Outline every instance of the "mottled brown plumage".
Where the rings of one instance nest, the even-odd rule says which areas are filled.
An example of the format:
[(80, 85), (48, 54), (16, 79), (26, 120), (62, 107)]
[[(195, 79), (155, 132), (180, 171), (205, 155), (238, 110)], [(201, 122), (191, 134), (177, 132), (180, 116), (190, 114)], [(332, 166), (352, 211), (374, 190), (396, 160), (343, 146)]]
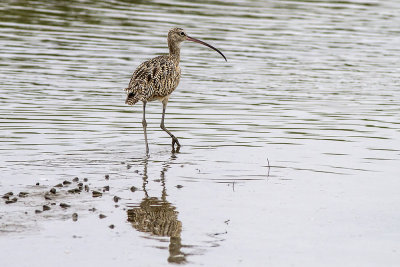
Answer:
[(144, 131), (146, 146), (146, 154), (149, 150), (148, 147), (146, 127), (147, 125), (145, 118), (145, 108), (148, 101), (160, 100), (163, 104), (163, 110), (162, 119), (160, 127), (170, 135), (172, 139), (172, 145), (173, 151), (175, 143), (180, 148), (179, 140), (165, 128), (164, 124), (165, 110), (170, 94), (175, 90), (178, 85), (180, 80), (181, 72), (179, 65), (180, 59), (180, 44), (186, 40), (196, 42), (207, 46), (215, 50), (226, 59), (224, 55), (219, 50), (204, 42), (188, 36), (182, 28), (173, 28), (168, 33), (168, 40), (169, 54), (156, 57), (142, 63), (135, 71), (132, 76), (128, 86), (125, 90), (127, 94), (127, 97), (125, 103), (129, 105), (133, 105), (139, 101), (143, 101), (143, 118), (142, 123)]

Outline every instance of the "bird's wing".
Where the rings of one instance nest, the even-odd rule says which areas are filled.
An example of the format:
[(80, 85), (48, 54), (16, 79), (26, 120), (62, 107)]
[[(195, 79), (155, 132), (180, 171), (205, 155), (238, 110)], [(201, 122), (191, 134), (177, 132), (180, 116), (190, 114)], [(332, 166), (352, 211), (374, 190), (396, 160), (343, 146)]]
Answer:
[(128, 87), (124, 90), (127, 92), (127, 98), (126, 103), (132, 105), (138, 101), (146, 101), (155, 97), (162, 97), (170, 94), (178, 86), (180, 75), (180, 69), (173, 61), (169, 59), (168, 55), (160, 56), (144, 62), (137, 68), (133, 74)]

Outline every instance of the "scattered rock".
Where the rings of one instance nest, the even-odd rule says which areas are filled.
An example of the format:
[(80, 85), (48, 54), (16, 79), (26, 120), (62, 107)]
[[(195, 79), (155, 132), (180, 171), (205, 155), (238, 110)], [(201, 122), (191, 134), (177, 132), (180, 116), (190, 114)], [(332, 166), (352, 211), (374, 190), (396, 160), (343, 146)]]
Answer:
[(131, 192), (134, 192), (138, 190), (138, 188), (134, 186), (133, 185), (130, 189)]
[(43, 211), (46, 211), (51, 209), (49, 206), (45, 205), (43, 205)]
[(59, 188), (64, 186), (60, 183), (54, 186), (57, 187)]
[(126, 168), (127, 166), (127, 169), (130, 169), (132, 166), (129, 164), (127, 164)]
[(79, 193), (82, 191), (78, 188), (76, 188), (68, 190), (68, 193), (73, 193), (71, 194)]
[(68, 208), (71, 206), (68, 204), (64, 203), (60, 203), (60, 207), (64, 208)]
[(102, 195), (102, 193), (97, 191), (92, 191), (92, 196), (95, 197), (101, 197)]
[(9, 200), (7, 200), (6, 199), (5, 204), (11, 204), (17, 202), (18, 199), (15, 197)]
[(88, 182), (88, 179), (86, 178), (83, 179), (84, 182)]
[(64, 182), (63, 180), (63, 185), (67, 185), (71, 184), (71, 182), (66, 180)]
[(117, 196), (114, 196), (113, 198), (114, 202), (116, 202), (117, 203), (121, 198)]
[(110, 187), (108, 185), (103, 187), (103, 192), (108, 191), (109, 191)]
[(178, 184), (177, 186), (176, 184), (176, 188), (180, 189), (184, 187), (183, 186)]
[(84, 189), (86, 192), (89, 192), (89, 187), (90, 186), (86, 185), (85, 184)]
[(30, 193), (26, 192), (20, 192), (18, 196), (21, 197), (25, 197)]
[(77, 178), (76, 176), (75, 179), (74, 177), (72, 181), (74, 182), (78, 182), (79, 180), (78, 176)]
[(39, 186), (41, 184), (38, 182), (37, 181), (36, 186)]
[(99, 218), (102, 219), (107, 217), (107, 216), (103, 214), (99, 214)]
[(55, 188), (51, 188), (49, 192), (53, 194), (57, 194), (55, 193), (57, 192)]
[(134, 173), (139, 173), (139, 170), (135, 170)]
[(78, 219), (78, 214), (77, 213), (73, 213), (72, 215), (72, 219), (73, 221), (77, 221)]
[(108, 180), (110, 179), (108, 178), (110, 178), (108, 174), (106, 176), (105, 174), (105, 179)]
[(37, 214), (42, 213), (42, 211), (40, 210), (35, 210), (36, 215)]
[(114, 229), (116, 227), (112, 224), (110, 225), (109, 226), (110, 229)]
[(52, 200), (48, 194), (47, 192), (44, 196), (45, 199), (48, 200)]
[(89, 209), (89, 211), (95, 212), (96, 210), (96, 208), (92, 207), (94, 208)]

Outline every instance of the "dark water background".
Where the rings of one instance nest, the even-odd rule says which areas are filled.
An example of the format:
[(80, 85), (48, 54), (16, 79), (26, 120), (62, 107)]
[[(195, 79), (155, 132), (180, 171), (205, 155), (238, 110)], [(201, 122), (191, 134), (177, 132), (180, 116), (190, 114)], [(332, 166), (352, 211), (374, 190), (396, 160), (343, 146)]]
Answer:
[[(110, 194), (122, 197), (118, 208), (106, 197), (95, 199), (82, 195), (66, 198), (81, 214), (78, 222), (71, 222), (69, 211), (60, 210), (44, 215), (31, 214), (43, 201), (35, 198), (11, 205), (0, 204), (0, 237), (2, 266), (48, 266), (55, 262), (61, 266), (90, 264), (156, 266), (176, 258), (178, 262), (206, 266), (396, 266), (400, 260), (400, 212), (400, 115), (399, 65), (400, 43), (400, 2), (391, 0), (305, 1), (7, 1), (0, 2), (0, 192), (39, 190), (32, 186), (37, 182), (48, 186), (73, 177), (87, 177), (93, 186), (105, 186), (104, 175), (110, 174)], [(124, 103), (124, 91), (132, 72), (142, 61), (167, 52), (166, 31), (175, 26), (184, 28), (191, 36), (207, 41), (223, 51), (228, 59), (227, 63), (213, 51), (193, 43), (184, 43), (181, 52), (182, 78), (167, 107), (166, 125), (181, 140), (181, 153), (171, 154), (169, 137), (160, 129), (161, 103), (149, 103), (147, 110), (151, 157), (146, 161), (141, 121), (141, 106), (127, 107)], [(173, 236), (149, 233), (128, 221), (127, 211), (146, 205), (160, 205), (172, 224), (181, 226), (181, 231)], [(92, 206), (109, 216), (101, 221), (87, 211)], [(134, 193), (129, 191), (132, 185), (140, 189)], [(157, 202), (146, 202), (151, 197), (157, 197)], [(116, 226), (113, 230), (105, 227), (112, 223)]]

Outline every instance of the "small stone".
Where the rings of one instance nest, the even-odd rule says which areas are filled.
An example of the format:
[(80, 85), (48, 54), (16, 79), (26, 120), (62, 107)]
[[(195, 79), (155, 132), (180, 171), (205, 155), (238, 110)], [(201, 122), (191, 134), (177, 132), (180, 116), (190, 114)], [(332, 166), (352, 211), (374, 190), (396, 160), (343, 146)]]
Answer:
[(110, 229), (114, 229), (116, 227), (112, 224), (110, 225), (109, 226)]
[(134, 186), (133, 185), (130, 189), (131, 192), (134, 192), (138, 190), (138, 188)]
[(60, 203), (60, 207), (64, 208), (68, 208), (71, 206), (68, 204), (64, 203)]
[(46, 211), (51, 209), (49, 206), (45, 205), (43, 205), (43, 211)]
[(101, 197), (102, 195), (102, 193), (97, 191), (92, 191), (92, 196), (95, 197)]
[(89, 211), (95, 212), (96, 210), (96, 208), (92, 207), (94, 208), (89, 209)]
[(42, 213), (42, 211), (40, 210), (35, 210), (36, 215), (37, 214)]
[(123, 165), (126, 163), (122, 161), (120, 162), (122, 166)]
[(79, 193), (82, 191), (78, 188), (74, 188), (76, 189), (72, 189), (68, 190), (68, 193), (73, 193), (71, 194)]
[(10, 200), (5, 201), (6, 204), (11, 204), (17, 202), (18, 199), (15, 197)]
[(67, 185), (71, 184), (71, 182), (66, 180), (64, 182), (63, 180), (63, 185)]
[(134, 173), (139, 173), (139, 170), (135, 170)]
[(108, 191), (109, 191), (110, 187), (108, 185), (103, 187), (103, 192)]
[(78, 186), (81, 186), (79, 187), (83, 186), (83, 184), (81, 181), (79, 184), (78, 182)]
[(76, 176), (75, 179), (74, 177), (72, 181), (74, 182), (78, 182), (79, 180), (78, 176), (77, 178)]
[(73, 213), (72, 215), (72, 219), (73, 221), (77, 221), (78, 219), (78, 214), (77, 213)]
[(117, 196), (114, 196), (113, 198), (114, 202), (116, 202), (117, 203), (121, 198)]
[(2, 198), (8, 200), (9, 200), (9, 196), (7, 195), (3, 195)]
[(130, 169), (132, 166), (129, 164), (127, 164), (126, 168), (127, 166), (127, 169)]
[(110, 178), (108, 174), (106, 176), (105, 174), (105, 179), (108, 180), (110, 179), (108, 178)]
[(18, 196), (21, 197), (25, 197), (29, 194), (26, 192), (20, 192)]
[(57, 194), (55, 193), (57, 192), (55, 188), (51, 188), (49, 192), (53, 194)]
[(45, 199), (48, 200), (52, 200), (48, 194), (46, 193), (44, 196)]
[(54, 186), (57, 187), (59, 188), (64, 186), (60, 183)]
[(38, 182), (37, 181), (36, 186), (39, 186), (41, 184)]
[(88, 182), (88, 178), (84, 178), (83, 180), (84, 182)]
[(178, 184), (178, 185), (175, 186), (179, 189), (183, 188), (183, 186)]
[(89, 187), (90, 186), (86, 185), (85, 184), (84, 189), (86, 192), (89, 192)]
[(99, 214), (99, 218), (102, 219), (107, 217), (107, 216), (103, 214)]

